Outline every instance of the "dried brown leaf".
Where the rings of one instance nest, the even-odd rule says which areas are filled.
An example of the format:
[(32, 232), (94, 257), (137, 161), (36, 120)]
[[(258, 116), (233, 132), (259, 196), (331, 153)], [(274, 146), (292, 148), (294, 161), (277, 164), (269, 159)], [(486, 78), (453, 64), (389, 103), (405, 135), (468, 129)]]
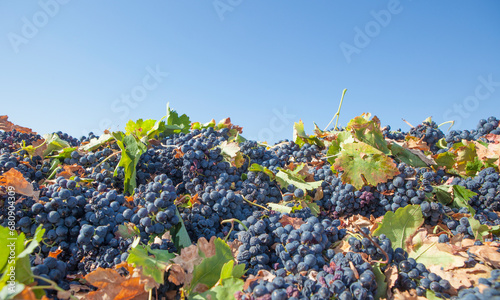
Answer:
[(322, 187), (318, 187), (320, 188), (317, 188), (313, 199), (315, 201), (323, 199), (324, 195)]
[(76, 164), (72, 164), (74, 165), (64, 165), (63, 167), (63, 171), (58, 174), (58, 176), (61, 176), (67, 179), (71, 178), (73, 176), (83, 176), (85, 175), (85, 171), (83, 167)]
[(483, 245), (479, 246), (473, 246), (469, 248), (470, 253), (476, 255), (479, 260), (496, 269), (500, 269), (500, 254), (497, 247), (493, 247), (488, 245)]
[(289, 224), (293, 226), (294, 229), (299, 229), (301, 225), (305, 223), (301, 218), (294, 218), (287, 215), (284, 215), (279, 221), (282, 225), (284, 227)]
[(198, 248), (204, 253), (207, 258), (210, 257), (214, 256), (216, 254), (215, 245), (215, 241), (216, 237), (214, 236), (212, 236), (209, 242), (208, 240), (207, 242), (206, 238), (202, 237), (198, 240)]
[(187, 247), (181, 249), (181, 254), (171, 260), (175, 263), (179, 265), (185, 270), (186, 274), (185, 282), (191, 282), (193, 274), (194, 267), (202, 262), (203, 258), (199, 254), (199, 250), (198, 246), (193, 244)]
[(495, 134), (491, 133), (484, 136), (488, 141), (489, 141), (493, 143), (500, 143), (500, 135)]
[(494, 144), (492, 143), (488, 144), (488, 147), (483, 146), (481, 143), (475, 142), (474, 141), (476, 148), (476, 152), (479, 159), (483, 160), (492, 159), (497, 159), (494, 163), (495, 165), (500, 166), (500, 144)]
[(186, 274), (184, 270), (180, 265), (176, 264), (171, 264), (167, 267), (166, 271), (169, 272), (168, 280), (176, 285), (180, 285), (186, 283)]
[(2, 130), (8, 132), (15, 130), (22, 133), (26, 133), (30, 134), (31, 133), (35, 133), (36, 135), (36, 132), (33, 132), (32, 129), (13, 124), (12, 122), (8, 121), (8, 117), (7, 115), (4, 115), (0, 116), (0, 130)]
[(405, 148), (409, 149), (413, 149), (425, 151), (430, 151), (430, 149), (426, 142), (424, 140), (425, 136), (421, 136), (423, 137), (419, 139), (419, 138), (412, 136), (407, 136), (405, 141), (402, 146)]
[(34, 293), (30, 286), (25, 286), (24, 290), (13, 298), (15, 300), (38, 300), (38, 299)]
[(52, 252), (53, 251), (49, 252), (49, 256), (48, 254), (49, 257), (57, 258), (59, 254), (63, 252), (63, 250), (59, 247), (57, 250)]
[(384, 273), (384, 274), (386, 278), (387, 288), (387, 292), (388, 298), (391, 298), (393, 294), (392, 291), (392, 290), (395, 285), (399, 275), (398, 276), (398, 271), (397, 266), (393, 265), (389, 265), (391, 266), (388, 266)]
[(10, 170), (4, 173), (0, 177), (0, 185), (6, 187), (9, 191), (13, 189), (14, 192), (20, 194), (30, 197), (33, 197), (36, 202), (39, 196), (40, 191), (34, 191), (32, 184), (27, 181), (23, 176), (21, 172), (13, 168), (10, 169)]
[(399, 289), (395, 289), (395, 291), (393, 299), (396, 300), (427, 300), (427, 298), (418, 296), (416, 295), (416, 291), (414, 290), (400, 291)]
[(250, 275), (245, 281), (243, 290), (247, 290), (248, 288), (252, 283), (253, 282), (257, 281), (262, 280), (270, 282), (277, 276), (274, 275), (270, 272), (262, 269), (258, 271), (257, 275)]
[(437, 265), (427, 268), (432, 272), (449, 281), (452, 287), (448, 292), (451, 295), (456, 295), (459, 289), (472, 287), (477, 285), (480, 277), (488, 278), (491, 271), (491, 268), (482, 264), (477, 264), (472, 268), (458, 268), (451, 270), (444, 270)]
[(240, 247), (243, 243), (237, 239), (236, 240), (229, 242), (228, 243), (229, 246), (231, 250), (232, 255), (236, 262), (237, 262), (236, 258), (238, 254), (239, 245)]
[(85, 278), (88, 282), (98, 289), (89, 293), (86, 298), (90, 300), (109, 300), (113, 299), (118, 300), (144, 300), (148, 299), (148, 293), (145, 289), (144, 283), (141, 283), (141, 276), (134, 277), (129, 274), (128, 276), (122, 276), (114, 269), (109, 269), (97, 268), (96, 270), (86, 275)]

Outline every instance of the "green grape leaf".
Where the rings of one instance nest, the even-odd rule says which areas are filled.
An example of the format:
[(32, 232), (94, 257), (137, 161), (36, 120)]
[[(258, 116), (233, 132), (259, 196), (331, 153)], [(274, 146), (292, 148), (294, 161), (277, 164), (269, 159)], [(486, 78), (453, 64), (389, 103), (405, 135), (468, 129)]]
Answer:
[(387, 182), (390, 179), (399, 174), (396, 164), (387, 156), (375, 148), (362, 142), (345, 144), (340, 156), (336, 158), (335, 163), (331, 168), (337, 171), (343, 171), (342, 178), (342, 182), (351, 184), (357, 189), (359, 189), (366, 185), (371, 185), (375, 186), (379, 183)]
[(243, 291), (244, 281), (238, 278), (232, 277), (221, 280), (223, 284), (212, 288), (212, 291), (215, 292), (216, 297), (213, 299), (232, 299), (235, 297), (234, 294), (239, 291)]
[(40, 243), (46, 230), (41, 226), (43, 225), (39, 225), (36, 230), (32, 240), (31, 241), (23, 251), (16, 257), (21, 258), (22, 258), (31, 254)]
[(328, 148), (327, 155), (328, 159), (327, 159), (329, 163), (333, 165), (335, 162), (335, 158), (341, 153), (344, 144), (347, 144), (355, 142), (355, 141), (351, 133), (347, 131), (344, 131), (340, 132), (336, 135), (334, 140), (333, 140)]
[[(7, 228), (1, 226), (0, 234), (0, 238), (5, 239), (6, 243), (5, 244), (6, 251), (2, 251), (0, 258), (2, 269), (0, 269), (0, 273), (3, 273), (0, 279), (0, 290), (3, 290), (14, 271), (15, 275), (15, 282), (22, 284), (28, 284), (33, 282), (33, 274), (31, 268), (29, 255), (39, 244), (43, 237), (45, 230), (40, 224), (36, 231), (33, 239), (25, 249), (25, 233), (16, 234), (18, 233), (15, 231), (11, 231)], [(35, 291), (36, 296), (41, 296), (44, 291)], [(6, 261), (4, 255), (6, 255), (7, 260)]]
[(377, 284), (377, 292), (375, 296), (375, 300), (376, 299), (386, 298), (387, 294), (387, 285), (386, 278), (385, 274), (381, 271), (380, 264), (374, 264), (373, 269), (373, 273), (374, 273)]
[(60, 159), (71, 158), (71, 153), (79, 148), (75, 147), (67, 147), (69, 148), (64, 148), (58, 151), (57, 152), (57, 153), (53, 155), (47, 156), (47, 158), (58, 158)]
[(221, 281), (222, 284), (214, 287), (207, 291), (203, 293), (194, 295), (188, 297), (188, 299), (203, 300), (212, 300), (233, 299), (235, 298), (234, 294), (239, 291), (242, 291), (244, 286), (244, 281), (237, 278), (231, 277), (225, 279)]
[(304, 124), (301, 119), (299, 122), (295, 122), (294, 124), (293, 131), (293, 141), (301, 147), (306, 143), (313, 145), (316, 145), (321, 148), (324, 148), (324, 143), (318, 137), (314, 135), (310, 136), (305, 133), (304, 126)]
[(442, 298), (438, 297), (436, 294), (436, 293), (429, 289), (428, 289), (426, 290), (425, 291), (425, 298), (427, 298), (429, 300), (442, 300)]
[(453, 169), (456, 173), (462, 176), (471, 176), (475, 175), (477, 168), (474, 163), (477, 159), (477, 155), (476, 151), (475, 144), (466, 140), (462, 140), (462, 142), (454, 144), (450, 151), (456, 155), (455, 163)]
[(174, 226), (170, 228), (170, 233), (175, 246), (178, 249), (190, 246), (192, 243), (184, 223), (176, 207), (176, 215), (177, 215), (179, 219), (179, 223)]
[[(0, 251), (0, 273), (4, 273), (5, 272), (4, 270), (8, 260), (9, 255), (9, 251)], [(11, 237), (10, 234), (11, 231), (6, 227), (0, 226), (0, 240), (4, 241), (8, 241), (8, 237), (9, 239)]]
[[(178, 114), (175, 110), (170, 109), (169, 104), (167, 104), (166, 126), (167, 132), (174, 131), (171, 133), (176, 133), (177, 129), (180, 132), (185, 133), (189, 133), (191, 123), (189, 117), (185, 114), (184, 114), (180, 116)], [(175, 128), (175, 130), (173, 126), (177, 127)]]
[(410, 151), (411, 150), (406, 149), (395, 143), (392, 143), (390, 146), (391, 154), (398, 160), (407, 164), (408, 165), (415, 167), (427, 167), (428, 165), (418, 156)]
[(195, 266), (193, 272), (193, 277), (189, 289), (191, 291), (199, 284), (204, 284), (210, 288), (214, 286), (219, 280), (223, 266), (233, 258), (230, 248), (222, 239), (218, 238), (214, 241), (215, 247), (215, 255), (204, 259), (199, 265)]
[(216, 124), (214, 119), (210, 120), (212, 121), (202, 124), (199, 122), (193, 122), (191, 125), (191, 129), (195, 130), (196, 129), (200, 130), (202, 129), (211, 127), (214, 128)]
[(482, 224), (477, 220), (472, 217), (467, 218), (469, 219), (470, 226), (472, 229), (475, 239), (477, 239), (484, 242), (484, 238), (490, 234), (490, 228), (486, 225)]
[(113, 135), (108, 133), (106, 133), (97, 138), (92, 138), (89, 142), (88, 144), (83, 145), (79, 147), (80, 150), (85, 151), (92, 151), (113, 140)]
[[(435, 195), (437, 201), (444, 205), (448, 205), (453, 202), (453, 198), (449, 191), (450, 189), (450, 185), (441, 185), (437, 186), (434, 186), (432, 193), (429, 193), (429, 195)], [(432, 196), (429, 196), (429, 200), (432, 201)]]
[(142, 267), (144, 274), (153, 278), (157, 283), (162, 284), (164, 283), (164, 273), (167, 267), (170, 263), (170, 260), (176, 256), (174, 254), (170, 253), (166, 250), (152, 249), (148, 246), (146, 246), (139, 244), (140, 238), (136, 238), (131, 246), (127, 260), (127, 262), (133, 264), (137, 267)]
[(53, 134), (45, 134), (43, 137), (45, 141), (44, 144), (46, 145), (46, 149), (43, 152), (43, 157), (47, 157), (49, 155), (54, 151), (58, 151), (68, 147), (70, 147), (69, 143), (66, 141), (60, 138), (56, 133), (51, 133)]
[(305, 190), (313, 190), (321, 186), (322, 181), (307, 182), (304, 180), (305, 175), (299, 174), (300, 170), (305, 166), (302, 164), (292, 171), (281, 168), (278, 168), (278, 172), (276, 175), (276, 180), (282, 188), (286, 188), (291, 184), (298, 188)]
[(241, 263), (242, 264), (237, 264), (237, 265), (233, 267), (232, 271), (231, 276), (235, 278), (241, 278), (246, 272), (245, 268), (246, 266), (245, 264)]
[(239, 264), (235, 266), (234, 264), (234, 260), (231, 260), (224, 264), (221, 270), (220, 280), (222, 280), (233, 277), (238, 278), (242, 277), (245, 273), (245, 264)]
[(121, 237), (125, 239), (132, 238), (138, 236), (139, 236), (140, 232), (136, 225), (130, 222), (126, 222), (128, 223), (121, 224), (118, 226), (118, 230), (114, 233), (116, 237)]
[(436, 162), (437, 166), (441, 167), (445, 167), (448, 170), (452, 170), (455, 163), (455, 160), (457, 156), (453, 153), (449, 152), (444, 152), (438, 154), (433, 157), (435, 162)]
[(275, 203), (270, 202), (266, 204), (270, 209), (278, 212), (287, 213), (291, 213), (292, 211), (292, 207), (287, 207), (289, 206), (282, 205)]
[(317, 216), (321, 213), (319, 205), (314, 202), (311, 202), (301, 201), (301, 205), (304, 207), (306, 207), (310, 208), (311, 212), (314, 216)]
[(269, 176), (271, 180), (274, 180), (275, 178), (275, 174), (270, 170), (266, 167), (264, 167), (256, 163), (254, 163), (249, 167), (248, 171), (258, 172), (262, 172)]
[(160, 133), (164, 132), (166, 128), (164, 127), (166, 126), (165, 121), (163, 121), (166, 117), (166, 116), (160, 119), (161, 120), (156, 121), (152, 128), (147, 132), (147, 138), (148, 140), (156, 138)]
[(125, 134), (128, 135), (134, 135), (140, 139), (144, 136), (147, 136), (148, 131), (150, 131), (153, 127), (155, 125), (156, 121), (152, 119), (142, 120), (144, 119), (138, 119), (137, 121), (129, 120), (126, 125), (125, 128)]
[(454, 203), (455, 206), (460, 207), (465, 207), (468, 209), (472, 216), (474, 216), (476, 212), (475, 211), (469, 204), (469, 202), (470, 198), (477, 195), (477, 193), (473, 192), (462, 186), (458, 185), (453, 185)]
[(369, 120), (370, 114), (365, 114), (356, 117), (349, 122), (346, 128), (346, 130), (351, 132), (353, 136), (357, 138), (358, 140), (371, 146), (377, 149), (385, 154), (390, 154), (390, 151), (387, 145), (387, 143), (380, 128), (380, 122), (376, 116)]
[(382, 221), (372, 235), (377, 236), (384, 234), (391, 240), (394, 249), (398, 247), (405, 249), (405, 243), (406, 239), (416, 232), (417, 229), (423, 224), (424, 220), (421, 209), (419, 205), (407, 205), (407, 206), (399, 208), (394, 212), (390, 211), (386, 213)]
[(121, 158), (115, 170), (114, 175), (115, 177), (117, 175), (118, 167), (124, 167), (124, 191), (125, 191), (132, 195), (136, 186), (136, 167), (139, 160), (141, 156), (147, 149), (146, 145), (140, 141), (138, 141), (134, 136), (130, 135), (123, 137), (123, 134), (117, 133), (113, 133), (114, 136), (118, 145), (122, 151), (121, 154)]

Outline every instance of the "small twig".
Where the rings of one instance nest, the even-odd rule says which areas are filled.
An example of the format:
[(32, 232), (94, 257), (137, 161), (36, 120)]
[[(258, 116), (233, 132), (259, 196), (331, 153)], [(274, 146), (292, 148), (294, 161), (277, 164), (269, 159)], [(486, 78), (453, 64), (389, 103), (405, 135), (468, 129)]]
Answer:
[(412, 128), (416, 127), (414, 126), (404, 119), (401, 119)]
[(360, 227), (356, 224), (355, 223), (356, 228), (362, 235), (370, 240), (378, 249), (382, 251), (382, 253), (386, 258), (386, 260), (384, 261), (376, 261), (379, 263), (385, 264), (389, 263), (389, 257), (387, 253), (368, 235), (363, 232)]

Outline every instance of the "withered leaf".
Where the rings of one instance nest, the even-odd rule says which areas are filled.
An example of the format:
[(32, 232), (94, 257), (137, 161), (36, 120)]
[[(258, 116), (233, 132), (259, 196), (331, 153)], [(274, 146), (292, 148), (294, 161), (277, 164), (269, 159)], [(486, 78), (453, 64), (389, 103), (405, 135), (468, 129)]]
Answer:
[(32, 184), (28, 182), (18, 170), (11, 168), (10, 170), (4, 173), (0, 177), (0, 185), (4, 186), (9, 190), (13, 188), (16, 193), (24, 195), (29, 197), (33, 197), (35, 201), (38, 200), (39, 195), (39, 191), (34, 191)]

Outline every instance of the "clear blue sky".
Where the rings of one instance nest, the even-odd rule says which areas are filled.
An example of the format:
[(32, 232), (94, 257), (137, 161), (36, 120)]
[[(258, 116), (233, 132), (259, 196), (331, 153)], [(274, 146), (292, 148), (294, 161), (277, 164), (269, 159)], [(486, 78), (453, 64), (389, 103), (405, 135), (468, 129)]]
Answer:
[(302, 119), (310, 133), (314, 121), (323, 129), (336, 111), (342, 90), (348, 88), (340, 118), (340, 125), (365, 111), (377, 115), (383, 124), (408, 131), (409, 127), (401, 119), (417, 124), (430, 115), (439, 123), (452, 119), (457, 120), (457, 129), (474, 128), (478, 120), (493, 115), (500, 116), (500, 1), (355, 1), (266, 1), (262, 0), (172, 1), (58, 1), (54, 0), (28, 1), (2, 0), (0, 6), (0, 114), (8, 114), (11, 121), (43, 133), (61, 130), (78, 137), (85, 131), (100, 131), (105, 128), (122, 129), (128, 119), (159, 118), (164, 115), (166, 101), (179, 112), (188, 114), (193, 122), (228, 117), (244, 128), (244, 137), (274, 141), (292, 137), (292, 122)]

